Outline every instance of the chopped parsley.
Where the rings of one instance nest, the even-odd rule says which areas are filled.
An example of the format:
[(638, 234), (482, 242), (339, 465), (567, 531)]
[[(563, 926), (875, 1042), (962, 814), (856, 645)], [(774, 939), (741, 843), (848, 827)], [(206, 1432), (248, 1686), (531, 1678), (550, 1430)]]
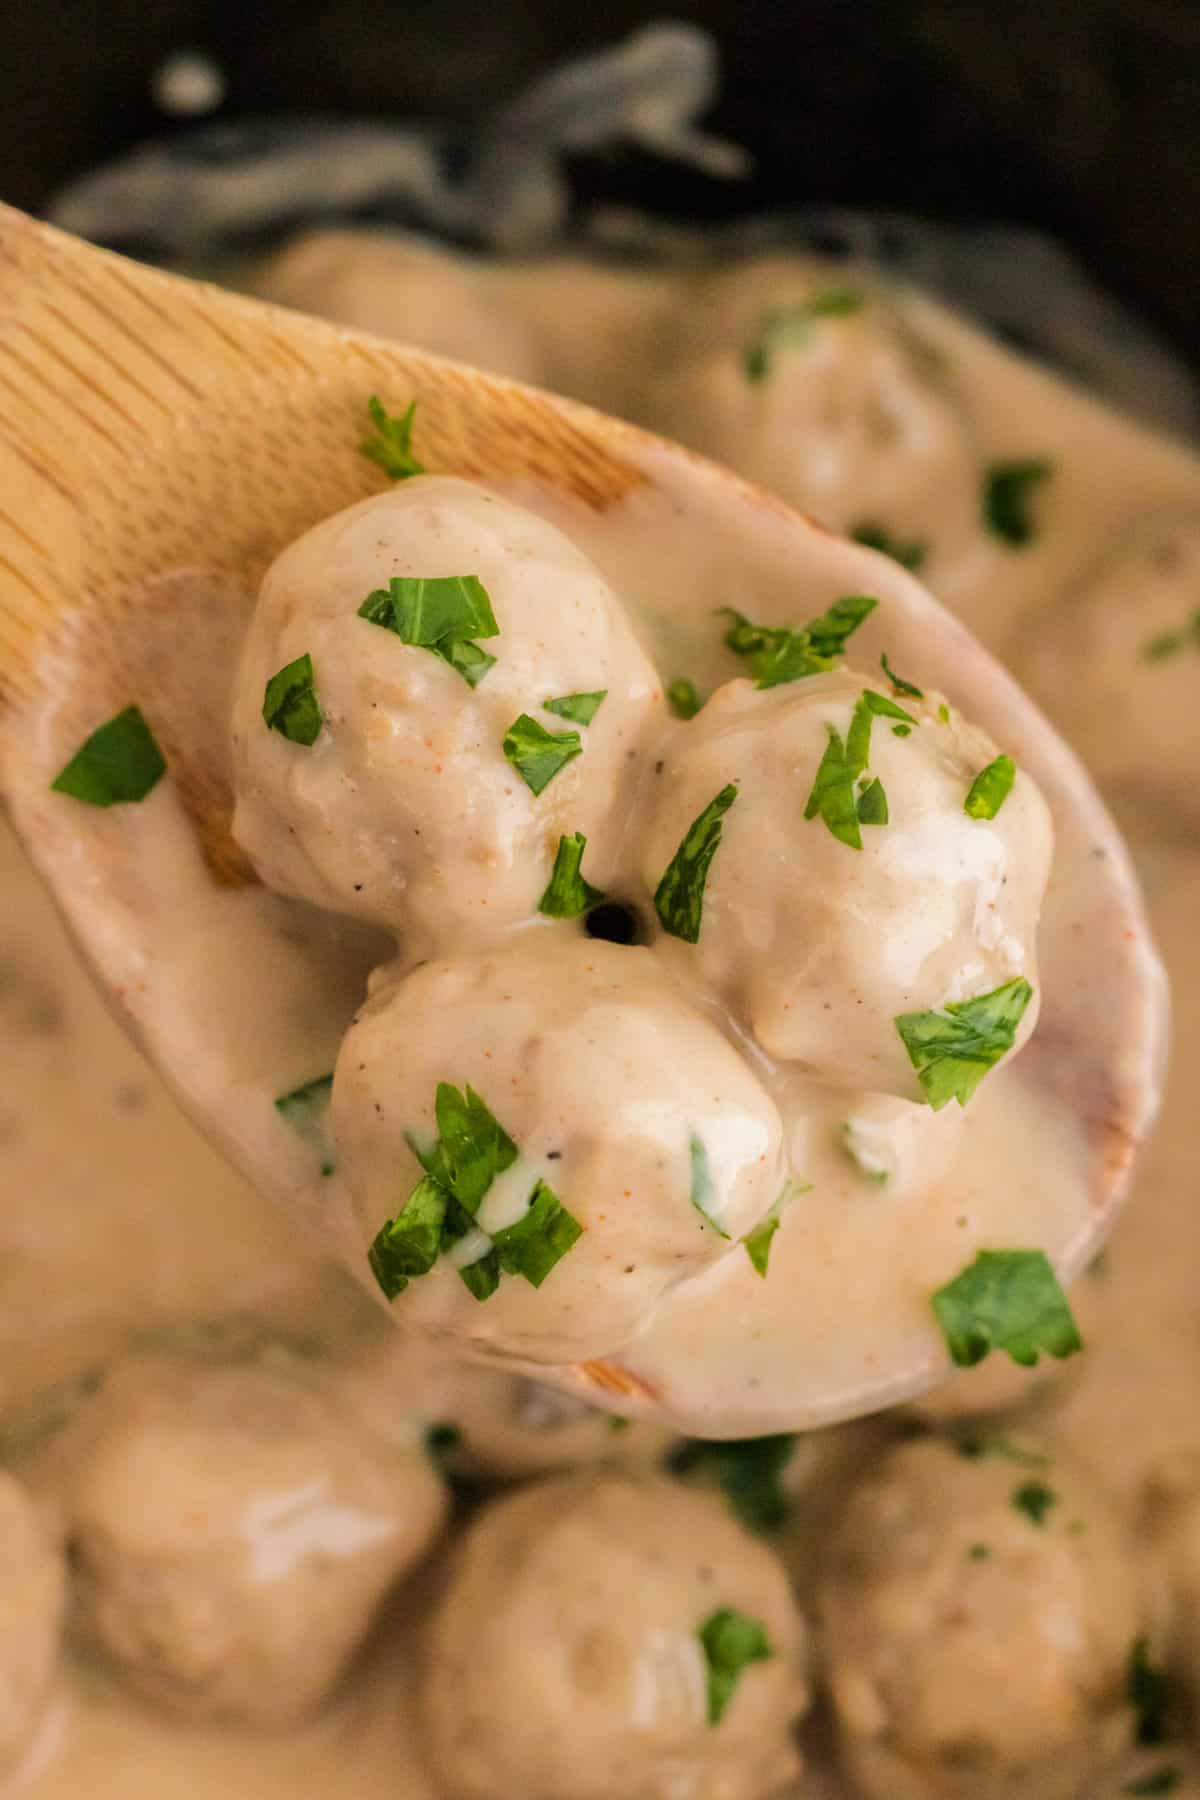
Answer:
[(555, 1192), (540, 1178), (532, 1189), (526, 1213), (516, 1222), (495, 1232), (492, 1240), (500, 1268), (507, 1274), (520, 1276), (535, 1288), (540, 1287), (551, 1271), (582, 1235), (583, 1226), (563, 1207)]
[(937, 709), (939, 721), (945, 724), (949, 724), (950, 720), (950, 712), (948, 707), (945, 703), (941, 703)]
[(165, 759), (139, 708), (130, 705), (91, 734), (50, 784), (53, 790), (98, 807), (140, 802), (150, 793), (167, 769)]
[(674, 716), (683, 720), (690, 720), (701, 710), (704, 703), (694, 683), (689, 679), (680, 677), (670, 682), (666, 690), (666, 696), (669, 707)]
[(360, 452), (375, 462), (395, 481), (424, 473), (425, 467), (412, 452), (411, 441), (417, 402), (413, 400), (401, 416), (391, 415), (376, 395), (368, 401), (368, 410), (375, 431), (360, 443)]
[(1053, 473), (1053, 464), (1047, 459), (1027, 458), (995, 462), (985, 470), (982, 497), (983, 521), (989, 531), (1013, 547), (1024, 547), (1032, 541), (1037, 532), (1032, 512), (1032, 500), (1035, 490)]
[(859, 791), (856, 805), (859, 823), (863, 825), (884, 826), (889, 822), (889, 813), (886, 793), (879, 778), (875, 778)]
[(1144, 660), (1153, 662), (1165, 660), (1179, 653), (1190, 645), (1200, 651), (1200, 608), (1196, 608), (1192, 613), (1183, 629), (1163, 632), (1149, 639), (1142, 648), (1141, 654)]
[(1059, 1497), (1054, 1490), (1041, 1481), (1033, 1480), (1018, 1485), (1010, 1498), (1014, 1509), (1026, 1516), (1032, 1524), (1039, 1527), (1043, 1525), (1048, 1513), (1058, 1502)]
[(940, 1010), (899, 1014), (894, 1021), (929, 1105), (937, 1111), (953, 1099), (965, 1107), (986, 1073), (1012, 1048), (1019, 1023), (1034, 993), (1027, 979), (1018, 976), (990, 992), (946, 1005)]
[(577, 693), (548, 699), (542, 703), (544, 710), (584, 726), (590, 725), (607, 695), (608, 690)]
[(694, 1131), (689, 1138), (690, 1182), (689, 1192), (691, 1203), (704, 1221), (711, 1228), (723, 1239), (728, 1239), (730, 1234), (720, 1226), (713, 1212), (714, 1186), (706, 1148), (702, 1139)]
[(1135, 1741), (1143, 1747), (1162, 1743), (1166, 1736), (1166, 1719), (1170, 1698), (1169, 1684), (1165, 1672), (1151, 1660), (1149, 1638), (1142, 1634), (1132, 1644), (1127, 1665), (1126, 1690), (1129, 1703), (1135, 1713)]
[(698, 1635), (707, 1667), (707, 1719), (710, 1726), (718, 1725), (726, 1712), (744, 1672), (753, 1663), (770, 1659), (773, 1653), (762, 1624), (734, 1608), (725, 1607), (715, 1611), (699, 1626)]
[(913, 698), (920, 699), (924, 697), (923, 690), (898, 675), (889, 664), (886, 652), (881, 654), (880, 665), (896, 692), (904, 694)]
[(968, 1551), (969, 1560), (977, 1562), (987, 1560), (991, 1554), (988, 1546), (980, 1541), (970, 1545)]
[(858, 312), (864, 303), (864, 296), (856, 289), (834, 288), (821, 291), (792, 306), (767, 310), (762, 316), (755, 335), (743, 348), (742, 365), (747, 381), (760, 384), (768, 375), (774, 356), (780, 351), (805, 347), (810, 338), (814, 323), (822, 318), (843, 317)]
[(1173, 1793), (1179, 1786), (1183, 1778), (1178, 1768), (1165, 1766), (1139, 1779), (1126, 1784), (1122, 1790), (1124, 1794), (1135, 1796), (1158, 1796)]
[(572, 730), (553, 734), (529, 715), (522, 713), (505, 733), (503, 740), (504, 755), (536, 797), (565, 766), (582, 752), (583, 746), (579, 732)]
[(581, 872), (581, 863), (587, 840), (583, 833), (578, 832), (560, 837), (550, 880), (539, 902), (538, 911), (547, 916), (572, 920), (604, 900), (604, 894), (585, 879)]
[(960, 1455), (969, 1460), (977, 1460), (990, 1456), (1004, 1459), (1020, 1467), (1032, 1469), (1041, 1469), (1048, 1466), (1050, 1459), (1045, 1453), (1029, 1449), (998, 1433), (991, 1433), (986, 1435), (967, 1434), (956, 1439), (956, 1447)]
[(1004, 1350), (1020, 1366), (1034, 1367), (1042, 1351), (1061, 1360), (1082, 1349), (1082, 1340), (1066, 1297), (1047, 1257), (1041, 1250), (983, 1251), (959, 1275), (932, 1295), (931, 1304), (955, 1365), (966, 1367), (977, 1364), (994, 1349)]
[(718, 610), (733, 621), (725, 634), (725, 644), (736, 654), (747, 659), (749, 668), (759, 688), (765, 689), (831, 670), (844, 652), (846, 642), (879, 603), (870, 596), (844, 596), (802, 628), (768, 627), (754, 623), (730, 606)]
[(1011, 791), (1015, 778), (1015, 764), (1008, 755), (1000, 754), (977, 774), (969, 789), (964, 802), (964, 812), (973, 819), (982, 820), (995, 818)]
[(516, 1145), (469, 1083), (462, 1092), (450, 1083), (439, 1083), (434, 1101), (439, 1138), (426, 1149), (409, 1140), (425, 1172), (400, 1212), (380, 1229), (368, 1252), (368, 1261), (385, 1296), (393, 1300), (413, 1279), (430, 1272), (440, 1255), (474, 1246), (478, 1254), (456, 1265), (459, 1276), (476, 1299), (483, 1302), (497, 1290), (502, 1273), (520, 1276), (537, 1288), (582, 1234), (582, 1228), (543, 1180), (534, 1181), (525, 1213), (518, 1220), (489, 1236), (474, 1224), (481, 1202), (497, 1176), (512, 1166), (518, 1155)]
[(750, 1262), (760, 1277), (765, 1279), (768, 1273), (770, 1256), (774, 1238), (780, 1224), (783, 1208), (798, 1195), (811, 1191), (811, 1184), (801, 1184), (791, 1180), (785, 1183), (779, 1195), (766, 1215), (742, 1241)]
[(386, 588), (373, 590), (358, 609), (358, 616), (394, 633), (406, 644), (425, 649), (445, 660), (472, 687), (477, 686), (497, 660), (472, 640), (500, 635), (487, 591), (474, 575), (439, 577), (393, 577)]
[(323, 724), (323, 717), (316, 689), (311, 655), (305, 653), (282, 668), (267, 681), (264, 691), (262, 715), (268, 728), (276, 731), (290, 741), (305, 746), (311, 746), (319, 735)]
[(820, 816), (834, 837), (854, 849), (861, 850), (862, 846), (854, 784), (859, 770), (836, 728), (827, 723), (828, 742), (817, 771), (804, 813), (806, 821)]
[(757, 1532), (770, 1532), (784, 1523), (791, 1509), (791, 1500), (782, 1480), (795, 1444), (795, 1434), (777, 1434), (752, 1439), (723, 1441), (687, 1440), (672, 1454), (670, 1466), (674, 1473), (684, 1475), (694, 1471), (712, 1475), (734, 1512), (747, 1527)]
[(724, 817), (738, 797), (737, 784), (729, 783), (714, 797), (692, 823), (659, 882), (654, 897), (655, 910), (665, 932), (693, 944), (698, 942), (701, 929), (704, 891), (710, 866), (721, 842)]
[(334, 1074), (328, 1073), (315, 1078), (276, 1098), (274, 1104), (281, 1119), (302, 1139), (318, 1150), (321, 1156), (321, 1174), (326, 1177), (333, 1174), (336, 1166), (329, 1132), (328, 1119)]
[(852, 541), (887, 555), (911, 572), (918, 572), (927, 557), (929, 547), (926, 542), (918, 540), (904, 541), (883, 526), (873, 522), (863, 522), (849, 532)]
[(445, 1189), (429, 1176), (424, 1176), (411, 1192), (403, 1209), (378, 1232), (368, 1251), (369, 1264), (384, 1295), (390, 1301), (406, 1289), (410, 1280), (426, 1274), (432, 1269), (442, 1249), (448, 1197)]
[(441, 1473), (450, 1473), (455, 1455), (463, 1446), (463, 1432), (454, 1422), (437, 1421), (429, 1424), (424, 1430), (424, 1445), (427, 1453)]

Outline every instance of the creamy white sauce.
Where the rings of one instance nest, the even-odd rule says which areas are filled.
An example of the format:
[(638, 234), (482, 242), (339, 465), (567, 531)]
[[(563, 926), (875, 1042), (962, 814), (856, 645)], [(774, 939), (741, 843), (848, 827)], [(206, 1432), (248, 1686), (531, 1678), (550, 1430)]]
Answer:
[[(184, 1122), (163, 1087), (105, 1013), (39, 888), (6, 835), (0, 843), (5, 910), (0, 952), (0, 1017), (6, 1026), (5, 1077), (0, 1099), (0, 1423), (35, 1425), (31, 1397), (106, 1362), (132, 1335), (175, 1332), (204, 1317), (241, 1313), (281, 1332), (347, 1346), (375, 1333), (374, 1307)], [(1200, 1141), (1193, 1114), (1200, 1027), (1200, 967), (1194, 940), (1200, 909), (1200, 844), (1194, 815), (1160, 797), (1156, 806), (1121, 805), (1175, 989), (1175, 1050), (1164, 1115), (1102, 1272), (1086, 1278), (1100, 1314), (1087, 1350), (1046, 1417), (1055, 1438), (1131, 1504), (1156, 1459), (1196, 1440), (1195, 1397), (1200, 1358), (1195, 1292), (1200, 1248), (1191, 1200), (1200, 1181)], [(923, 301), (907, 300), (911, 318), (945, 358), (979, 458), (1049, 456), (1056, 473), (1037, 499), (1038, 537), (1018, 553), (979, 536), (938, 553), (936, 511), (929, 521), (931, 585), (1021, 675), (1041, 619), (1149, 514), (1200, 512), (1200, 471), (1191, 457), (1017, 361)], [(424, 1601), (406, 1592), (342, 1695), (315, 1721), (283, 1736), (177, 1724), (133, 1699), (93, 1664), (67, 1660), (61, 1693), (14, 1787), (43, 1800), (84, 1792), (101, 1800), (143, 1792), (187, 1800), (221, 1790), (260, 1800), (302, 1791), (355, 1800), (443, 1800), (422, 1766), (409, 1699), (421, 1652), (412, 1625)], [(1003, 1223), (1007, 1239), (1045, 1238), (1072, 1179), (1086, 1179), (1086, 1145), (1065, 1146), (1038, 1097), (1054, 1070), (1035, 1050), (980, 1089), (967, 1120), (968, 1148), (955, 1164), (956, 1212), (918, 1234), (903, 1230), (902, 1184), (868, 1185), (837, 1143), (838, 1117), (809, 1149), (816, 1189), (844, 1227), (834, 1262), (816, 1211), (789, 1210), (777, 1244), (816, 1272), (799, 1340), (838, 1334), (839, 1269), (874, 1265), (886, 1230), (890, 1278), (901, 1258), (915, 1294), (927, 1293)], [(190, 995), (157, 968), (130, 972), (152, 991), (147, 1010), (204, 1009), (211, 1025), (212, 1067), (196, 1076), (201, 1087), (297, 1085), (327, 1070), (374, 947), (331, 947), (327, 1007), (309, 1007), (316, 928), (306, 934), (266, 896), (230, 895), (194, 922), (185, 908), (187, 857), (163, 889), (165, 858), (135, 862), (134, 902), (171, 907), (176, 942), (192, 943)], [(561, 269), (483, 277), (471, 306), (501, 309), (499, 330), (532, 345), (530, 373), (608, 405), (635, 411), (640, 379), (678, 302), (655, 281)], [(248, 918), (275, 988), (290, 1008), (290, 1062), (276, 1073), (278, 1038), (229, 987), (214, 1002), (210, 981), (225, 932), (245, 932)], [(708, 686), (724, 668), (683, 609), (649, 619), (658, 666)], [(1128, 767), (1139, 766), (1138, 717), (1153, 720), (1167, 673), (1175, 697), (1186, 661), (1129, 668)], [(282, 1190), (314, 1192), (311, 1148), (270, 1119)], [(447, 1398), (441, 1373), (418, 1366), (402, 1405), (412, 1416), (441, 1417)], [(158, 839), (181, 828), (163, 794), (146, 805), (138, 829)], [(1095, 1031), (1106, 1030), (1103, 951), (1078, 976), (1092, 987)], [(746, 1272), (733, 1263), (707, 1277), (733, 1316)], [(755, 1343), (730, 1342), (739, 1382), (754, 1376)], [(873, 1352), (864, 1330), (842, 1376), (851, 1387)], [(835, 1775), (819, 1765), (805, 1793), (838, 1793)], [(1138, 1760), (1125, 1775), (1187, 1758), (1173, 1749)], [(690, 1318), (685, 1305), (662, 1328), (686, 1344)], [(860, 1302), (867, 1322), (885, 1298), (867, 1288)], [(940, 668), (905, 669), (901, 671), (942, 686)], [(24, 1464), (15, 1428), (0, 1443)], [(694, 1329), (712, 1331), (712, 1294)], [(916, 534), (924, 518), (881, 521)], [(1180, 612), (1198, 602), (1181, 581)], [(914, 1301), (912, 1331), (929, 1329)], [(1109, 1800), (1119, 1780), (1086, 1798)]]

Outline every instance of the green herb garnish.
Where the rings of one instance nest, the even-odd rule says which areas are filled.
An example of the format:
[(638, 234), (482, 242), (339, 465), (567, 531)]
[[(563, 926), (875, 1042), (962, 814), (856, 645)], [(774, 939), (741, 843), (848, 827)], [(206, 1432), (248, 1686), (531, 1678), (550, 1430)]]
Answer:
[(704, 892), (710, 866), (721, 841), (724, 816), (738, 798), (738, 786), (731, 782), (721, 790), (692, 823), (658, 884), (654, 897), (655, 908), (664, 931), (689, 943), (698, 943), (701, 928)]
[(427, 1175), (413, 1188), (402, 1211), (380, 1229), (368, 1250), (368, 1262), (386, 1298), (390, 1301), (406, 1289), (410, 1280), (429, 1273), (442, 1250), (447, 1201), (446, 1190)]
[(755, 337), (746, 344), (742, 353), (743, 370), (748, 381), (757, 384), (766, 379), (774, 355), (783, 350), (803, 348), (809, 341), (814, 323), (821, 318), (842, 317), (856, 313), (864, 303), (864, 296), (857, 290), (842, 288), (822, 291), (797, 304), (784, 308), (773, 308), (763, 313)]
[(1124, 1794), (1134, 1796), (1158, 1796), (1173, 1793), (1181, 1783), (1182, 1776), (1178, 1768), (1165, 1766), (1144, 1777), (1126, 1784), (1122, 1790)]
[(890, 666), (886, 652), (881, 655), (880, 662), (881, 667), (896, 691), (917, 699), (923, 699), (923, 690), (896, 674)]
[(1029, 459), (1002, 460), (985, 469), (982, 502), (983, 521), (990, 532), (1016, 548), (1031, 543), (1036, 531), (1031, 509), (1033, 493), (1052, 474), (1053, 465), (1048, 459)]
[(921, 540), (904, 541), (881, 525), (871, 522), (864, 522), (852, 530), (849, 535), (853, 541), (887, 555), (911, 572), (917, 572), (924, 562), (928, 553), (928, 544)]
[(334, 1074), (328, 1073), (313, 1079), (276, 1098), (274, 1104), (281, 1118), (298, 1136), (318, 1150), (321, 1156), (321, 1174), (326, 1177), (333, 1174), (336, 1166), (329, 1132), (328, 1119)]
[(804, 819), (811, 820), (819, 816), (836, 839), (859, 851), (862, 847), (854, 783), (859, 770), (836, 728), (827, 724), (828, 741), (805, 808)]
[(590, 692), (576, 693), (546, 700), (542, 703), (544, 710), (584, 726), (590, 725), (607, 695), (607, 689)]
[(530, 1197), (528, 1209), (520, 1220), (493, 1233), (493, 1242), (500, 1268), (507, 1274), (520, 1276), (536, 1288), (540, 1286), (554, 1267), (582, 1235), (583, 1227), (562, 1205), (556, 1194), (544, 1181), (538, 1179)]
[(572, 920), (604, 899), (604, 894), (581, 875), (581, 863), (587, 840), (584, 834), (577, 832), (560, 837), (550, 881), (540, 899), (538, 909), (545, 916)]
[(968, 1556), (971, 1561), (980, 1561), (987, 1560), (990, 1555), (989, 1547), (983, 1543), (977, 1542), (970, 1545), (968, 1552)]
[(1045, 1453), (1031, 1450), (998, 1433), (990, 1433), (982, 1435), (972, 1433), (958, 1437), (955, 1441), (959, 1454), (968, 1460), (978, 1460), (985, 1457), (992, 1456), (1008, 1461), (1020, 1467), (1032, 1469), (1042, 1469), (1048, 1466), (1050, 1459)]
[(707, 1667), (707, 1718), (710, 1726), (718, 1725), (729, 1706), (743, 1673), (750, 1664), (771, 1658), (772, 1651), (762, 1624), (736, 1609), (726, 1607), (713, 1612), (699, 1628), (698, 1634)]
[(669, 1465), (675, 1474), (685, 1475), (694, 1471), (712, 1475), (732, 1509), (745, 1525), (757, 1532), (770, 1532), (784, 1523), (791, 1509), (791, 1499), (782, 1481), (795, 1444), (795, 1434), (779, 1434), (745, 1440), (709, 1441), (700, 1439), (686, 1440), (673, 1454)]
[(860, 791), (857, 800), (857, 817), (861, 825), (884, 826), (889, 822), (889, 814), (886, 793), (880, 780), (876, 778)]
[(581, 1227), (545, 1182), (535, 1180), (524, 1216), (489, 1236), (474, 1223), (481, 1203), (495, 1179), (517, 1160), (517, 1146), (470, 1084), (461, 1091), (449, 1083), (439, 1083), (434, 1101), (439, 1137), (427, 1148), (408, 1139), (425, 1172), (402, 1212), (380, 1229), (367, 1256), (386, 1298), (395, 1298), (412, 1279), (429, 1272), (437, 1259), (474, 1233), (479, 1254), (456, 1267), (460, 1278), (477, 1300), (484, 1301), (497, 1290), (502, 1272), (521, 1276), (537, 1288), (583, 1232)]
[(1019, 1366), (1034, 1367), (1042, 1351), (1060, 1360), (1082, 1349), (1082, 1340), (1066, 1297), (1044, 1252), (1036, 1250), (979, 1251), (973, 1263), (931, 1297), (931, 1303), (955, 1365), (967, 1367), (977, 1364), (994, 1349), (1004, 1350)]
[(552, 733), (529, 715), (522, 713), (504, 734), (503, 753), (535, 796), (539, 795), (565, 766), (582, 752), (583, 744), (578, 731)]
[(1018, 977), (985, 994), (947, 1004), (935, 1011), (900, 1014), (894, 1021), (929, 1105), (937, 1111), (953, 1099), (965, 1107), (983, 1078), (1013, 1046), (1017, 1029), (1034, 992), (1026, 978)]
[(669, 707), (674, 716), (683, 720), (690, 720), (701, 710), (704, 703), (692, 681), (681, 677), (670, 682), (666, 690), (666, 696)]
[(732, 621), (725, 635), (725, 644), (737, 655), (745, 657), (758, 686), (765, 689), (831, 670), (844, 652), (846, 641), (879, 603), (870, 596), (844, 596), (802, 628), (770, 627), (753, 623), (735, 609), (726, 607), (717, 610)]
[(707, 1152), (702, 1139), (693, 1132), (689, 1139), (690, 1185), (689, 1194), (692, 1205), (706, 1223), (722, 1238), (727, 1240), (730, 1234), (721, 1227), (714, 1215), (712, 1208), (714, 1189)]
[(455, 1454), (463, 1446), (463, 1433), (457, 1425), (451, 1422), (438, 1421), (429, 1424), (424, 1430), (424, 1445), (427, 1453), (441, 1473), (446, 1474), (450, 1472)]
[(127, 707), (90, 735), (51, 783), (52, 790), (99, 807), (139, 802), (146, 797), (166, 771), (166, 761), (138, 706)]
[(937, 712), (939, 720), (944, 724), (949, 724), (950, 720), (950, 712), (948, 707), (945, 703), (941, 703), (938, 707)]
[(1034, 1526), (1042, 1526), (1050, 1509), (1058, 1503), (1058, 1493), (1041, 1481), (1028, 1481), (1017, 1487), (1010, 1498), (1013, 1508), (1025, 1515)]
[(315, 686), (313, 667), (310, 654), (306, 653), (280, 669), (265, 685), (262, 713), (266, 725), (294, 743), (311, 747), (322, 729), (323, 716)]
[(431, 1152), (418, 1156), (427, 1173), (444, 1186), (472, 1218), (495, 1178), (517, 1161), (517, 1147), (480, 1096), (468, 1083), (462, 1092), (450, 1083), (438, 1083), (434, 1100), (439, 1139)]
[(780, 1224), (783, 1208), (793, 1199), (803, 1193), (811, 1191), (811, 1184), (801, 1184), (789, 1179), (785, 1184), (779, 1195), (766, 1215), (742, 1241), (750, 1262), (760, 1277), (765, 1279), (768, 1273), (771, 1250), (775, 1236)]
[(371, 396), (367, 408), (376, 433), (361, 441), (360, 452), (375, 462), (395, 481), (426, 472), (424, 466), (411, 451), (411, 439), (417, 401), (411, 402), (402, 416), (391, 415), (377, 396)]
[(994, 818), (1011, 791), (1015, 778), (1015, 764), (1008, 755), (1000, 754), (974, 777), (964, 802), (964, 811), (972, 818), (982, 820)]
[(1132, 1644), (1127, 1667), (1126, 1690), (1129, 1703), (1135, 1714), (1135, 1734), (1138, 1745), (1147, 1746), (1162, 1743), (1166, 1736), (1166, 1717), (1170, 1700), (1169, 1684), (1165, 1672), (1151, 1661), (1149, 1638), (1142, 1634)]
[(358, 616), (394, 633), (406, 644), (425, 649), (445, 660), (472, 687), (477, 686), (497, 660), (472, 640), (500, 635), (487, 591), (474, 575), (439, 577), (393, 577), (386, 588), (373, 590), (358, 609)]
[(1146, 642), (1141, 653), (1143, 659), (1152, 662), (1165, 660), (1177, 654), (1190, 645), (1200, 651), (1200, 607), (1192, 612), (1190, 618), (1182, 629), (1160, 633)]

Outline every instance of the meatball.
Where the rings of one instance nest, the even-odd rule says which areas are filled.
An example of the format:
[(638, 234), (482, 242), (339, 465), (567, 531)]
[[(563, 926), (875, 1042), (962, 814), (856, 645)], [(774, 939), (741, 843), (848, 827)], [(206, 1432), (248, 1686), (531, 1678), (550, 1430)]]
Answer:
[(659, 373), (648, 381), (641, 414), (652, 427), (724, 462), (841, 531), (862, 533), (868, 541), (884, 541), (913, 566), (955, 555), (979, 538), (978, 455), (967, 414), (938, 354), (908, 320), (903, 307), (864, 282), (835, 274), (822, 283), (787, 258), (770, 258), (697, 279), (674, 334), (660, 348)]
[(390, 1587), (429, 1547), (445, 1515), (445, 1489), (422, 1450), (385, 1447), (348, 1428), (333, 1402), (270, 1366), (148, 1363), (115, 1374), (98, 1403), (89, 1442), (71, 1492), (68, 1531), (77, 1577), (76, 1610), (82, 1637), (106, 1652), (132, 1686), (162, 1705), (188, 1715), (278, 1725), (296, 1720), (326, 1696), (363, 1642)]
[(1085, 1783), (1118, 1758), (1131, 1741), (1133, 1720), (1127, 1687), (1131, 1653), (1154, 1623), (1153, 1591), (1124, 1522), (1086, 1474), (1026, 1440), (986, 1439), (957, 1446), (937, 1439), (905, 1444), (891, 1452), (850, 1496), (826, 1549), (819, 1599), (828, 1681), (844, 1754), (854, 1777), (870, 1800), (1073, 1800)]
[(342, 1045), (335, 1070), (332, 1117), (339, 1161), (376, 1274), (402, 1321), (544, 1362), (574, 1361), (611, 1352), (630, 1339), (668, 1288), (741, 1251), (738, 1241), (769, 1212), (783, 1186), (780, 1115), (752, 1068), (709, 1020), (692, 1010), (649, 950), (590, 940), (554, 929), (529, 933), (505, 951), (424, 965), (404, 977), (383, 970)]
[[(236, 834), (269, 886), (405, 933), (410, 946), (486, 941), (535, 916), (563, 837), (582, 832), (588, 843), (583, 875), (601, 887), (612, 879), (626, 783), (635, 775), (642, 728), (663, 709), (661, 686), (608, 585), (593, 564), (550, 524), (481, 487), (450, 477), (416, 477), (327, 519), (285, 550), (267, 573), (243, 652), (233, 709)], [(304, 671), (267, 693), (267, 683), (298, 666)]]
[(0, 1469), (0, 1779), (13, 1770), (28, 1747), (47, 1704), (59, 1652), (65, 1599), (65, 1572), (62, 1554), (52, 1541), (26, 1492), (13, 1477)]
[(1019, 675), (1136, 827), (1160, 821), (1168, 838), (1177, 839), (1181, 818), (1200, 829), (1200, 800), (1197, 796), (1195, 703), (1200, 671), (1200, 518), (1193, 515), (1165, 515), (1146, 519), (1051, 608), (1040, 602), (1020, 638)]
[[(837, 743), (850, 755), (852, 721), (864, 717), (863, 679), (847, 669), (762, 691), (739, 679), (719, 689), (696, 720), (678, 728), (655, 785), (639, 848), (640, 871), (652, 895), (695, 819), (731, 784), (737, 785), (707, 877), (698, 943), (667, 935), (655, 946), (685, 978), (698, 979), (749, 1026), (763, 1050), (825, 1083), (921, 1101), (924, 1093), (896, 1025), (897, 1017), (992, 992), (1015, 978), (1027, 978), (1035, 989), (1016, 1030), (1017, 1048), (1032, 1031), (1037, 1011), (1035, 932), (1053, 847), (1050, 814), (1032, 780), (1018, 770), (1012, 790), (993, 818), (969, 817), (963, 804), (975, 778), (997, 754), (983, 734), (929, 699), (904, 701), (912, 722), (872, 714), (868, 765), (846, 789), (859, 849), (838, 838), (820, 814), (810, 817), (819, 774)], [(854, 824), (854, 797), (877, 778), (886, 797), (887, 825)]]
[(781, 1564), (767, 1548), (738, 1525), (717, 1498), (669, 1482), (614, 1475), (556, 1478), (492, 1502), (469, 1529), (430, 1629), (421, 1704), (433, 1770), (454, 1800), (492, 1800), (500, 1794), (529, 1800), (765, 1800), (799, 1773), (791, 1726), (806, 1709), (806, 1633)]
[(300, 237), (255, 272), (254, 290), (272, 301), (444, 355), (524, 381), (546, 384), (534, 333), (479, 284), (485, 266), (472, 263), (460, 253), (452, 257), (417, 241), (365, 231), (315, 231)]

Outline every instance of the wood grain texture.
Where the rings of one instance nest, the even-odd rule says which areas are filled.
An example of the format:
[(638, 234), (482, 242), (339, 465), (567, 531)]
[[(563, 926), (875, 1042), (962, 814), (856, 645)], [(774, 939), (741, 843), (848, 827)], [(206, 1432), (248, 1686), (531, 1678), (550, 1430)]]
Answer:
[[(111, 688), (115, 707), (134, 693), (151, 718), (178, 716), (178, 671), (171, 671), (171, 623), (161, 578), (176, 570), (202, 568), (254, 592), (266, 568), (283, 546), (327, 514), (382, 488), (386, 478), (359, 451), (373, 392), (396, 410), (417, 399), (421, 455), (438, 471), (487, 480), (533, 480), (601, 510), (647, 479), (621, 447), (641, 434), (566, 402), (422, 353), (363, 337), (94, 249), (8, 208), (0, 208), (0, 767), (20, 752), (21, 720), (34, 707), (57, 640), (82, 631), (98, 688)], [(212, 868), (223, 881), (248, 879), (248, 867), (228, 836), (231, 801), (223, 771), (204, 765), (187, 741), (164, 746)]]

